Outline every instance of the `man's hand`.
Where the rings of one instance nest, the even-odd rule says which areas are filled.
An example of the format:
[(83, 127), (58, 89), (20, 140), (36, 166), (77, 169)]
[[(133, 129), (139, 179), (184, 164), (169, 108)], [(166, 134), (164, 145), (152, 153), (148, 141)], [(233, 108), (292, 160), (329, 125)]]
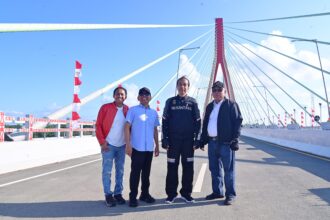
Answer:
[(100, 145), (101, 147), (101, 152), (106, 152), (110, 150), (108, 146), (108, 143), (106, 142)]
[(239, 143), (238, 139), (235, 139), (231, 141), (230, 146), (231, 150), (235, 151), (239, 150), (239, 146), (238, 143)]
[(132, 147), (130, 143), (126, 144), (126, 148), (125, 149), (126, 153), (130, 158), (132, 154)]
[(199, 148), (203, 151), (204, 151), (204, 147), (201, 142), (200, 140), (194, 140), (194, 145), (193, 143), (194, 147), (194, 150), (197, 150)]
[(161, 145), (162, 143), (162, 148), (168, 150), (169, 149), (169, 145), (168, 140), (169, 139), (166, 138), (162, 139), (161, 143), (162, 141)]
[(156, 146), (155, 149), (154, 153), (155, 157), (158, 157), (159, 155), (159, 146)]

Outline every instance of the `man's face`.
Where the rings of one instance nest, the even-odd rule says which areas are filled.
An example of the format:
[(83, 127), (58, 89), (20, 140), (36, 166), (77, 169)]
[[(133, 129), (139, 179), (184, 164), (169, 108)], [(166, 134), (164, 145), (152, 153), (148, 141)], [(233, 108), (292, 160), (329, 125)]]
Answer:
[(225, 94), (226, 94), (225, 88), (221, 87), (223, 88), (215, 87), (217, 88), (213, 88), (212, 91), (212, 95), (215, 101), (218, 102), (224, 99), (225, 98)]
[(148, 106), (149, 103), (151, 99), (151, 95), (146, 93), (142, 94), (141, 93), (138, 97), (138, 99), (141, 105), (142, 104), (144, 106)]
[(177, 87), (178, 93), (180, 96), (184, 96), (187, 95), (189, 88), (189, 83), (187, 79), (182, 79), (178, 82)]
[(117, 89), (113, 97), (115, 101), (116, 104), (118, 105), (122, 105), (126, 98), (126, 94), (124, 89)]

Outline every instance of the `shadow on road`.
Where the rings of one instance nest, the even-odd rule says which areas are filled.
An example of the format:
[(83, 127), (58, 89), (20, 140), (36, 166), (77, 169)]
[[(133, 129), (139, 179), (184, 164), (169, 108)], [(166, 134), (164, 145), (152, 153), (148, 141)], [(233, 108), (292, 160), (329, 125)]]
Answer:
[(139, 212), (145, 212), (158, 210), (171, 209), (179, 209), (189, 207), (197, 207), (204, 206), (212, 204), (218, 204), (220, 205), (224, 202), (221, 200), (207, 201), (202, 198), (198, 198), (200, 199), (196, 199), (196, 203), (187, 204), (178, 200), (173, 204), (169, 205), (164, 203), (165, 199), (160, 199), (156, 200), (156, 203), (150, 205), (143, 202), (140, 202), (138, 207), (134, 208), (128, 207), (128, 204), (122, 205), (118, 205), (115, 207), (106, 207), (103, 201), (67, 201), (51, 202), (29, 203), (0, 203), (0, 217), (3, 216), (19, 218), (43, 218), (78, 217), (90, 217), (113, 216), (118, 216), (122, 215), (126, 213)]

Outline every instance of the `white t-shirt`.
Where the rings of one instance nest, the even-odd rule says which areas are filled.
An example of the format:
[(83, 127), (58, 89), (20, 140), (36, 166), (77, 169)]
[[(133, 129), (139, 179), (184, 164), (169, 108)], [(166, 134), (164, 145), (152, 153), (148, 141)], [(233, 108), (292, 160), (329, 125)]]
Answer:
[(124, 127), (126, 122), (125, 117), (123, 111), (123, 107), (117, 107), (117, 112), (114, 119), (112, 126), (109, 133), (106, 138), (106, 141), (111, 145), (118, 147), (125, 145), (124, 134)]
[(214, 137), (218, 136), (217, 131), (217, 120), (221, 120), (220, 118), (218, 119), (218, 116), (221, 104), (223, 103), (223, 100), (218, 103), (217, 104), (214, 100), (213, 104), (214, 106), (212, 112), (211, 112), (208, 124), (208, 129), (207, 127), (208, 134), (210, 137)]

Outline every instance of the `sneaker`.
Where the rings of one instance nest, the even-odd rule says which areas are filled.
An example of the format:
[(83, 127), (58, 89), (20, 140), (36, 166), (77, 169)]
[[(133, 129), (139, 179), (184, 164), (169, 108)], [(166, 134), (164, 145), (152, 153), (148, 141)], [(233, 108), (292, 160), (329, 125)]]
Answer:
[(130, 199), (129, 202), (129, 206), (132, 207), (137, 207), (138, 206), (138, 202), (137, 199)]
[(116, 200), (116, 203), (121, 205), (126, 203), (125, 199), (123, 198), (121, 194), (117, 194), (119, 195), (114, 195), (114, 199)]
[(190, 203), (195, 203), (195, 200), (193, 199), (194, 198), (189, 195), (181, 195), (181, 197), (184, 201), (185, 199), (185, 202)]
[(227, 197), (224, 202), (224, 205), (233, 205), (235, 199), (232, 197)]
[(116, 206), (116, 202), (112, 195), (107, 195), (106, 194), (105, 199), (106, 206), (111, 207), (112, 207)]
[(168, 196), (166, 200), (165, 199), (165, 203), (170, 204), (174, 203), (175, 201), (178, 197), (177, 195), (173, 196)]
[(210, 194), (205, 197), (206, 200), (211, 200), (224, 198), (224, 196), (219, 194), (213, 193)]
[(148, 203), (154, 203), (156, 200), (149, 194), (145, 195), (141, 195), (139, 199), (141, 201)]

